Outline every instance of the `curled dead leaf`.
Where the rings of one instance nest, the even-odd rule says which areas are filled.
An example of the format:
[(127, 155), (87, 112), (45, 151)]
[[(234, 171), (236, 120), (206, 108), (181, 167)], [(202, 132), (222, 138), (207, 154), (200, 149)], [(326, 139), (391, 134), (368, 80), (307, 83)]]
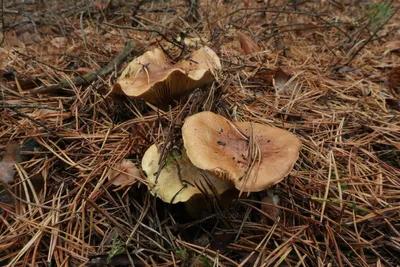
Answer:
[(56, 48), (61, 49), (65, 49), (67, 45), (68, 42), (66, 37), (56, 37), (51, 40), (51, 44), (55, 46)]
[(108, 1), (94, 1), (93, 4), (95, 8), (99, 10), (103, 10), (107, 8), (108, 4)]
[(136, 182), (138, 177), (140, 177), (140, 171), (132, 161), (124, 159), (121, 163), (109, 171), (107, 176), (110, 181), (112, 181), (111, 183), (116, 186), (123, 186), (132, 184)]
[(237, 32), (238, 38), (239, 36), (239, 41), (242, 49), (245, 55), (252, 54), (261, 51), (261, 49), (253, 39), (249, 36), (243, 33), (239, 32)]
[(275, 72), (275, 74), (273, 80), (273, 84), (275, 88), (275, 90), (279, 93), (292, 92), (295, 86), (293, 82), (290, 82), (292, 75), (289, 74), (284, 71), (279, 67), (278, 67)]

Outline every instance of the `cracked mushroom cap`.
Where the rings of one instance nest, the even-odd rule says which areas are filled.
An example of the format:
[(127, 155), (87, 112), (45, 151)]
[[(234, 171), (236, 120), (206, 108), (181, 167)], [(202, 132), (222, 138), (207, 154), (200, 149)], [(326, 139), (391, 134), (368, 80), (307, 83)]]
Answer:
[[(245, 192), (257, 192), (268, 188), (279, 182), (289, 174), (298, 158), (301, 147), (301, 141), (293, 134), (285, 130), (260, 124), (247, 122), (239, 122), (234, 124), (225, 118), (212, 112), (201, 112), (187, 118), (182, 128), (182, 135), (187, 154), (192, 163), (197, 167), (207, 171), (221, 178), (232, 180), (238, 190)], [(249, 151), (250, 142), (254, 152), (260, 152), (249, 157)], [(251, 135), (253, 141), (249, 141)]]
[(123, 94), (152, 103), (156, 103), (176, 99), (180, 96), (213, 81), (215, 71), (222, 68), (219, 58), (213, 50), (205, 46), (194, 52), (190, 59), (174, 64), (169, 63), (164, 52), (160, 49), (156, 49), (145, 53), (141, 56), (133, 60), (124, 70), (112, 89), (113, 93)]
[(196, 185), (197, 184), (209, 194), (213, 194), (212, 189), (207, 185), (207, 180), (211, 183), (214, 188), (216, 193), (220, 195), (227, 190), (233, 187), (231, 182), (218, 179), (212, 175), (197, 168), (191, 163), (184, 150), (180, 155), (176, 153), (169, 157), (156, 182), (156, 175), (159, 167), (158, 163), (160, 155), (160, 151), (154, 143), (144, 154), (142, 161), (142, 168), (146, 175), (149, 182), (149, 189), (152, 195), (161, 198), (164, 202), (174, 204), (180, 202), (186, 202), (193, 196), (201, 193), (201, 192)]

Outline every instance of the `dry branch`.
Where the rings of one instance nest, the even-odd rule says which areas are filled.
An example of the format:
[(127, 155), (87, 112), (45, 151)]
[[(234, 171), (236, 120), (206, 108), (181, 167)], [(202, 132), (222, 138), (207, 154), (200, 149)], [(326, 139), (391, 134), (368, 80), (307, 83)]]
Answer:
[(126, 57), (134, 51), (135, 47), (133, 42), (129, 41), (119, 55), (103, 68), (95, 72), (80, 76), (72, 78), (71, 81), (67, 80), (62, 80), (59, 84), (48, 86), (41, 87), (31, 90), (31, 94), (43, 94), (56, 93), (60, 92), (64, 88), (71, 88), (71, 82), (74, 86), (78, 86), (82, 85), (89, 84), (94, 81), (97, 77), (101, 77), (106, 75), (110, 73), (120, 64), (124, 61)]

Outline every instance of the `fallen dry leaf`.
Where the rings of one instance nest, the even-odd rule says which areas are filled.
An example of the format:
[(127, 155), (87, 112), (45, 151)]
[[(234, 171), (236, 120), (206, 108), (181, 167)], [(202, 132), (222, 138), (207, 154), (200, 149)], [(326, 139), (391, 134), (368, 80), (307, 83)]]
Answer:
[(4, 182), (4, 183), (8, 183), (9, 181), (13, 180), (15, 172), (14, 165), (20, 161), (20, 147), (17, 143), (11, 142), (6, 145), (5, 152), (6, 150), (6, 152), (1, 162), (0, 163), (0, 180)]
[(107, 8), (108, 4), (108, 1), (94, 1), (93, 4), (95, 8), (99, 10), (103, 10)]
[(85, 75), (86, 74), (95, 72), (96, 71), (91, 68), (84, 67), (80, 67), (76, 69), (75, 72), (81, 75)]
[(295, 86), (293, 82), (289, 82), (292, 77), (293, 76), (289, 74), (284, 71), (279, 67), (276, 70), (273, 80), (273, 83), (276, 90), (279, 93), (291, 92), (294, 88), (294, 86)]
[(237, 32), (237, 34), (239, 37), (239, 41), (242, 49), (245, 55), (252, 54), (261, 51), (261, 49), (253, 39), (249, 36), (243, 33), (239, 32)]
[(108, 180), (112, 180), (112, 184), (116, 186), (120, 186), (132, 184), (136, 182), (137, 181), (136, 177), (140, 177), (140, 171), (132, 161), (124, 159), (122, 162), (113, 169), (110, 170), (108, 174)]
[(65, 49), (67, 45), (68, 41), (67, 43), (67, 38), (65, 37), (56, 37), (51, 40), (51, 44), (55, 46), (56, 48), (61, 49)]

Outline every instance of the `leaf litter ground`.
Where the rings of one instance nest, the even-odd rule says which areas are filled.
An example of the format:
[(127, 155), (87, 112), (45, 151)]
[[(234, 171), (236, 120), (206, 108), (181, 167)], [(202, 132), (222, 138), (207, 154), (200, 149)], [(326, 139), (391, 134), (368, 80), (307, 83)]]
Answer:
[[(123, 266), (336, 266), (398, 266), (400, 262), (400, 128), (399, 109), (400, 19), (398, 2), (346, 1), (260, 1), (200, 1), (197, 7), (194, 1), (95, 1), (84, 0), (71, 2), (54, 0), (46, 4), (42, 1), (4, 1), (2, 11), (0, 123), (0, 148), (3, 152), (10, 141), (21, 144), (20, 162), (15, 165), (15, 180), (1, 187), (0, 208), (0, 265), (19, 266), (42, 266), (51, 262), (53, 266), (103, 266), (107, 264)], [(143, 152), (155, 142), (166, 142), (170, 149), (181, 144), (181, 127), (186, 116), (209, 109), (234, 121), (251, 121), (283, 128), (298, 135), (304, 144), (300, 157), (290, 175), (272, 189), (276, 200), (265, 203), (271, 190), (238, 198), (226, 209), (217, 205), (197, 219), (190, 219), (182, 204), (170, 205), (152, 197), (147, 191), (145, 175), (135, 183), (116, 188), (106, 177), (109, 170), (124, 159), (130, 159), (139, 166)], [(212, 85), (195, 92), (170, 105), (159, 106), (109, 94), (111, 87), (128, 62), (148, 50), (161, 46), (171, 60), (186, 59), (199, 42), (205, 43), (218, 53), (224, 68)], [(186, 44), (177, 38), (201, 38)]]

